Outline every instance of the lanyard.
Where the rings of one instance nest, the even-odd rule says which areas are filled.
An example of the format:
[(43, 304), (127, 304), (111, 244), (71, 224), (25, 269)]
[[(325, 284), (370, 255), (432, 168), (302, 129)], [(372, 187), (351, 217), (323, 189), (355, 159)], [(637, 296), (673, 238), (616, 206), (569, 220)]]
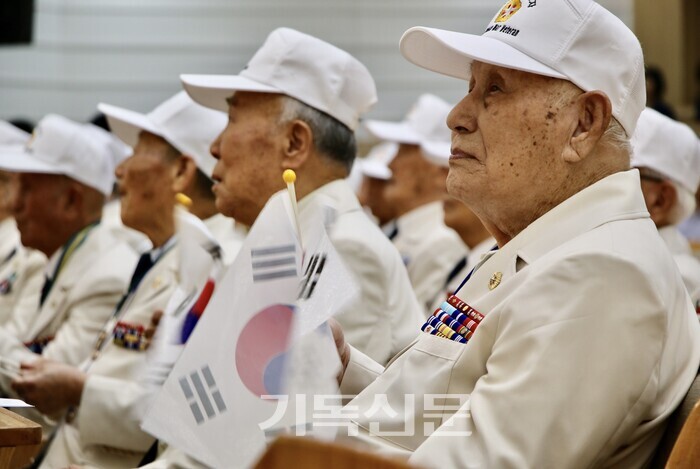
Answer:
[[(479, 267), (483, 264), (484, 260), (483, 260), (477, 264), (467, 275), (456, 290), (453, 293), (456, 295), (468, 281), (476, 270)], [(496, 245), (490, 249), (489, 253), (491, 253), (498, 250), (498, 245)]]
[(72, 256), (77, 248), (84, 242), (90, 232), (100, 222), (95, 222), (88, 225), (72, 236), (64, 246), (64, 249), (54, 270), (53, 274), (46, 282), (41, 292), (40, 305), (43, 305), (44, 301), (51, 290), (60, 272)]
[[(125, 312), (128, 310), (135, 295), (138, 290), (138, 285), (133, 291), (127, 292), (116, 306), (112, 316), (106, 323), (102, 330), (99, 334), (93, 349), (90, 361), (85, 364), (83, 371), (87, 372), (91, 365), (99, 356), (102, 349), (106, 344), (114, 335), (114, 328), (121, 319)], [(161, 250), (151, 266), (149, 270), (153, 268), (176, 244), (174, 238), (171, 238)], [(146, 272), (142, 279), (148, 274)]]
[(0, 266), (3, 266), (13, 258), (17, 252), (17, 247), (16, 247), (12, 249), (12, 250), (5, 258), (5, 259), (0, 262)]

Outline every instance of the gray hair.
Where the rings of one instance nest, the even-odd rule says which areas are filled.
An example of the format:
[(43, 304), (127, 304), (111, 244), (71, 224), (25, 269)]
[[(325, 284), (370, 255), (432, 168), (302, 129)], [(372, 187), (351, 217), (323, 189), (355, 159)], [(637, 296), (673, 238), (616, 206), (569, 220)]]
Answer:
[(609, 125), (603, 135), (601, 140), (606, 144), (616, 149), (623, 151), (631, 157), (632, 153), (632, 149), (629, 138), (625, 130), (616, 118), (612, 117)]
[[(618, 120), (613, 116), (601, 139), (603, 143), (608, 145), (615, 149), (622, 151), (631, 156), (632, 150), (630, 142), (630, 138)], [(566, 92), (560, 94), (554, 102), (555, 106), (563, 106), (580, 94), (584, 92), (580, 87), (569, 81), (560, 80), (560, 86), (569, 88)]]
[(352, 167), (357, 150), (354, 133), (344, 124), (327, 114), (303, 103), (292, 97), (283, 95), (281, 104), (282, 108), (279, 117), (279, 124), (285, 124), (296, 119), (303, 121), (311, 128), (314, 146), (318, 152), (334, 162), (340, 164), (349, 172)]

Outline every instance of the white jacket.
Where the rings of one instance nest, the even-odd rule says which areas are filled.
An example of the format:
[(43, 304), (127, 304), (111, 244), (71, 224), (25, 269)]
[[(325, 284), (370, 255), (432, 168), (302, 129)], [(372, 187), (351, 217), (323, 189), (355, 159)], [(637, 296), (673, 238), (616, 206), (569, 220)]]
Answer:
[(687, 289), (691, 293), (691, 297), (695, 303), (700, 299), (697, 295), (693, 296), (696, 291), (700, 290), (700, 261), (693, 254), (689, 242), (680, 232), (675, 226), (667, 226), (659, 229), (659, 234), (664, 241), (677, 265)]
[[(380, 452), (397, 454), (423, 467), (556, 468), (616, 467), (641, 468), (649, 461), (662, 434), (666, 419), (686, 394), (700, 364), (700, 328), (679, 272), (646, 212), (637, 169), (612, 175), (580, 192), (539, 218), (480, 265), (457, 296), (486, 316), (469, 343), (463, 344), (421, 332), (411, 347), (395, 358), (377, 378), (371, 371), (373, 364), (355, 352), (343, 382), (344, 392), (354, 392), (371, 382), (349, 405), (360, 409), (354, 420), (359, 426), (359, 435), (349, 440)], [(469, 400), (458, 411), (439, 405), (435, 411), (424, 411), (424, 397), (442, 394), (457, 395)], [(399, 417), (364, 415), (378, 395), (384, 395)], [(378, 431), (405, 430), (407, 423), (416, 427), (412, 435), (379, 436)], [(492, 289), (494, 273), (502, 274), (501, 284)], [(406, 395), (416, 395), (415, 405), (406, 405)], [(466, 432), (469, 436), (449, 436), (454, 431)], [(431, 433), (431, 422), (439, 429)]]
[[(140, 418), (134, 403), (145, 396), (144, 387), (138, 380), (146, 367), (146, 351), (126, 348), (114, 342), (111, 334), (115, 323), (110, 319), (102, 328), (108, 339), (97, 355), (90, 358), (82, 365), (88, 375), (82, 392), (80, 405), (75, 415), (70, 415), (66, 422), (59, 426), (40, 468), (62, 468), (71, 464), (92, 466), (101, 468), (134, 467), (155, 439), (139, 430)], [(165, 252), (143, 278), (130, 301), (126, 303), (118, 314), (119, 322), (147, 328), (155, 311), (164, 309), (178, 282), (178, 248), (175, 246)]]
[(420, 305), (424, 308), (426, 317), (432, 313), (431, 306), (437, 292), (443, 289), (445, 280), (457, 261), (467, 255), (468, 249), (456, 232), (444, 224), (444, 211), (442, 202), (438, 201), (421, 206), (403, 215), (396, 220), (397, 234), (392, 241), (405, 263), (411, 283)]
[(306, 231), (305, 226), (310, 223), (313, 211), (307, 208), (316, 203), (326, 204), (336, 210), (336, 219), (329, 231), (329, 238), (348, 269), (354, 276), (360, 288), (360, 297), (355, 303), (335, 317), (343, 327), (347, 341), (380, 363), (384, 363), (413, 339), (416, 330), (424, 319), (422, 308), (418, 305), (404, 266), (398, 253), (383, 233), (365, 214), (351, 188), (345, 180), (336, 180), (319, 188), (301, 200), (299, 206), (302, 231)]
[[(32, 361), (36, 356), (23, 343), (47, 341), (42, 353), (43, 357), (74, 365), (78, 365), (87, 358), (97, 335), (125, 291), (137, 260), (137, 255), (128, 245), (116, 239), (110, 231), (100, 224), (91, 230), (83, 242), (77, 247), (60, 272), (42, 306), (39, 307), (39, 297), (31, 321), (20, 320), (19, 316), (0, 329), (0, 356), (17, 361)], [(4, 376), (0, 380), (5, 391), (9, 391), (9, 381)], [(52, 256), (55, 264), (58, 260), (59, 251)], [(41, 275), (43, 284), (43, 271)]]
[(10, 324), (11, 331), (19, 331), (29, 323), (38, 311), (40, 293), (44, 280), (44, 267), (47, 261), (46, 256), (39, 251), (27, 248), (21, 245), (19, 232), (13, 219), (9, 218), (0, 222), (0, 327)]

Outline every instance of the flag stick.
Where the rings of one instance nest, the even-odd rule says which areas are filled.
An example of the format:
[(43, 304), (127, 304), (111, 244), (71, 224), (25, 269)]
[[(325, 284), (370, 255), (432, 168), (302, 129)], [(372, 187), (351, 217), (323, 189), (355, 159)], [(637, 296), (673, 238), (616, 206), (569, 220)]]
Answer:
[(299, 220), (299, 216), (296, 193), (295, 188), (296, 175), (294, 171), (290, 169), (288, 169), (283, 172), (283, 179), (287, 186), (288, 191), (290, 198), (294, 214), (295, 223), (299, 240), (299, 243), (303, 250), (301, 232)]

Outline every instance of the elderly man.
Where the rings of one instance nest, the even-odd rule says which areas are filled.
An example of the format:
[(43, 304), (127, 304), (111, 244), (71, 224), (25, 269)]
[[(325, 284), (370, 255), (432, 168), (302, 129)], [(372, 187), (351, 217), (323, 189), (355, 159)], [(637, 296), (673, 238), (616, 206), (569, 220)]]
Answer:
[(467, 249), (455, 231), (445, 225), (442, 201), (446, 193), (445, 184), (449, 150), (436, 158), (422, 150), (421, 146), (428, 142), (444, 142), (449, 149), (450, 131), (444, 124), (451, 106), (433, 94), (423, 94), (416, 102), (403, 121), (399, 123), (371, 120), (364, 124), (373, 135), (385, 141), (399, 144), (398, 149), (387, 165), (392, 174), (384, 188), (383, 198), (394, 210), (395, 219), (391, 239), (404, 260), (414, 290), (421, 306), (430, 314), (432, 303), (437, 291), (441, 290), (445, 279), (455, 262), (465, 256)]
[[(700, 141), (693, 130), (686, 125), (676, 121), (650, 108), (646, 108), (641, 114), (637, 128), (632, 140), (633, 151), (632, 166), (640, 170), (641, 186), (647, 209), (661, 236), (674, 258), (688, 291), (694, 294), (700, 287), (700, 262), (693, 255), (688, 241), (677, 229), (678, 224), (689, 217), (695, 211), (695, 193), (700, 183)], [(694, 302), (700, 298), (693, 298)]]
[(120, 139), (129, 145), (135, 146), (142, 131), (150, 132), (160, 136), (173, 146), (182, 155), (188, 156), (183, 161), (194, 174), (189, 178), (190, 184), (181, 191), (193, 201), (189, 209), (192, 214), (201, 219), (219, 243), (223, 251), (224, 263), (228, 264), (232, 262), (239, 250), (246, 232), (240, 225), (218, 212), (212, 190), (212, 173), (216, 161), (209, 152), (209, 143), (208, 138), (216, 135), (226, 126), (226, 118), (224, 113), (209, 111), (193, 102), (186, 92), (181, 91), (161, 105), (148, 115), (143, 115), (129, 110), (102, 103), (98, 107), (106, 116), (111, 129)]
[(700, 356), (700, 327), (677, 269), (645, 208), (637, 170), (631, 170), (628, 139), (644, 106), (643, 56), (637, 39), (622, 22), (591, 0), (509, 2), (495, 15), (482, 37), (416, 26), (406, 32), (401, 41), (401, 52), (411, 61), (430, 70), (468, 80), (469, 92), (447, 117), (452, 136), (448, 192), (468, 204), (494, 236), (500, 249), (485, 257), (455, 295), (423, 327), (424, 332), (384, 370), (373, 366), (365, 357), (340, 344), (343, 359), (350, 362), (341, 385), (347, 394), (365, 388), (347, 407), (358, 433), (349, 440), (377, 451), (399, 455), (422, 467), (643, 467), (649, 462), (669, 415), (680, 402), (697, 373)]
[(360, 298), (336, 318), (344, 325), (349, 341), (377, 361), (384, 363), (411, 340), (415, 333), (410, 329), (421, 320), (421, 314), (399, 255), (388, 240), (363, 212), (352, 190), (344, 179), (348, 174), (356, 153), (354, 132), (360, 117), (376, 100), (374, 83), (366, 68), (351, 55), (323, 41), (291, 29), (281, 28), (272, 32), (244, 70), (237, 76), (182, 75), (185, 88), (195, 101), (214, 108), (229, 110), (229, 124), (212, 145), (212, 154), (219, 160), (214, 170), (216, 204), (220, 211), (247, 225), (252, 224), (271, 195), (284, 187), (281, 175), (285, 169), (294, 169), (298, 176), (296, 187), (299, 203), (301, 230), (305, 231), (313, 221), (311, 206), (318, 204), (333, 208), (335, 221), (329, 220), (329, 236), (335, 247), (360, 286)]
[(122, 201), (121, 214), (124, 224), (147, 235), (154, 248), (142, 255), (132, 276), (127, 292), (93, 345), (92, 355), (79, 369), (50, 361), (40, 361), (24, 366), (24, 373), (12, 383), (17, 392), (43, 412), (51, 415), (68, 410), (47, 451), (41, 467), (53, 468), (76, 464), (98, 467), (134, 467), (154, 440), (139, 428), (144, 406), (152, 395), (143, 383), (146, 360), (147, 330), (156, 311), (164, 310), (178, 282), (178, 244), (176, 234), (177, 219), (175, 208), (177, 193), (187, 192), (192, 200), (191, 212), (195, 214), (209, 213), (212, 200), (197, 197), (204, 190), (189, 190), (196, 186), (196, 162), (225, 123), (224, 115), (196, 105), (183, 93), (164, 102), (147, 116), (112, 107), (103, 107), (117, 135), (129, 142), (131, 136), (137, 135), (133, 155), (117, 167), (116, 174)]
[[(47, 260), (43, 253), (23, 246), (20, 241), (20, 234), (12, 215), (16, 178), (16, 174), (0, 171), (0, 328), (11, 322), (16, 330), (25, 328), (24, 324), (32, 319), (37, 311), (41, 288), (44, 281), (43, 270)], [(29, 134), (4, 121), (0, 121), (0, 151), (12, 150), (5, 146), (12, 145), (23, 145), (30, 139)]]
[[(36, 302), (30, 320), (16, 313), (0, 331), (0, 355), (6, 368), (21, 361), (32, 361), (41, 356), (76, 366), (89, 356), (91, 347), (104, 323), (108, 319), (122, 295), (137, 259), (136, 253), (123, 243), (118, 242), (100, 223), (101, 211), (106, 197), (111, 191), (114, 180), (113, 171), (118, 158), (122, 157), (127, 148), (117, 146), (111, 135), (95, 126), (79, 124), (57, 115), (50, 115), (41, 120), (31, 140), (24, 146), (0, 152), (0, 168), (19, 173), (13, 211), (23, 245), (38, 250), (51, 259), (45, 269), (39, 297), (27, 292)], [(9, 373), (4, 373), (0, 379), (4, 392), (10, 392)]]

